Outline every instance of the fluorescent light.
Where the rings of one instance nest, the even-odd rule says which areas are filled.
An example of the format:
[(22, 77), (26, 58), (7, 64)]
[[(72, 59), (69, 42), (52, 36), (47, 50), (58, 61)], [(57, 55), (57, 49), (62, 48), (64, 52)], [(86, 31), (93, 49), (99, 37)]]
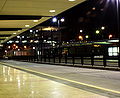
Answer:
[(33, 22), (38, 22), (38, 20), (33, 20)]
[(49, 10), (50, 13), (54, 13), (56, 11), (54, 10)]
[(12, 33), (15, 35), (17, 33)]
[(75, 0), (67, 0), (73, 2), (73, 1), (77, 1)]
[(30, 25), (25, 25), (25, 27), (30, 27)]

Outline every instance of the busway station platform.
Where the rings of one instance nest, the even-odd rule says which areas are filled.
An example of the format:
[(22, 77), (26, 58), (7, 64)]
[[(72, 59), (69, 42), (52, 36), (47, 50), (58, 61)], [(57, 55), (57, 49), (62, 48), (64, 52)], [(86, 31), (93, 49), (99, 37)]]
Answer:
[(101, 70), (97, 69), (78, 68), (74, 67), (49, 65), (50, 64), (40, 64), (24, 62), (9, 60), (3, 60), (1, 61), (0, 62), (0, 98), (120, 98), (120, 72), (118, 71)]

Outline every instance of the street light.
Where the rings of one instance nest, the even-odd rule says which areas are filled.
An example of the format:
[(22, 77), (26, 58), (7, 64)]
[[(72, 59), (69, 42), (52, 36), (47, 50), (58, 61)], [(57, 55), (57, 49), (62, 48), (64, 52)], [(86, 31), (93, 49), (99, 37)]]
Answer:
[(96, 34), (99, 34), (101, 32), (98, 30), (96, 30)]
[(106, 28), (103, 26), (100, 28), (103, 30)]
[[(60, 27), (60, 23), (64, 22), (65, 20), (66, 19), (62, 18), (59, 19), (55, 17), (51, 20), (55, 23), (56, 21), (57, 23), (59, 35), (59, 63), (61, 63), (61, 48), (60, 50), (61, 42), (61, 36)], [(54, 62), (55, 62), (55, 61), (54, 60)]]
[[(63, 18), (59, 19), (55, 17), (52, 19), (52, 22), (56, 23), (57, 21), (58, 31), (59, 31), (60, 27), (60, 22), (64, 22), (66, 20)], [(61, 32), (58, 33), (60, 33), (59, 40), (61, 44)]]

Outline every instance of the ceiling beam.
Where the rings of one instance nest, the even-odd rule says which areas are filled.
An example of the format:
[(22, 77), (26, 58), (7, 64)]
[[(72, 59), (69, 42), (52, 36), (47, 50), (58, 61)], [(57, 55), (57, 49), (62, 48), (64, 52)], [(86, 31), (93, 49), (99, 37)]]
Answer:
[(38, 16), (26, 15), (0, 15), (0, 20), (38, 20), (42, 18), (42, 16)]
[(0, 28), (0, 31), (15, 31), (22, 30), (22, 28)]
[(3, 35), (5, 34), (0, 34), (0, 37), (9, 37), (13, 34), (9, 34)]

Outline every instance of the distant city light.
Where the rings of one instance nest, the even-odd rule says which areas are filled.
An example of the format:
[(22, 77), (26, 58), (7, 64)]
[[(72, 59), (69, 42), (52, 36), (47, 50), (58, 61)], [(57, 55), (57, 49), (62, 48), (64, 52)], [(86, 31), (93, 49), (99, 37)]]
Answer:
[(39, 30), (36, 30), (36, 32), (39, 32)]
[(30, 44), (31, 43), (35, 40), (30, 40)]
[(63, 18), (59, 21), (64, 22), (66, 20)]
[(81, 40), (83, 40), (83, 37), (81, 36), (77, 37)]
[(26, 47), (28, 46), (24, 46), (24, 49), (28, 48)]
[(35, 49), (35, 47), (32, 48)]
[(89, 36), (87, 35), (84, 37), (89, 38)]
[(33, 30), (30, 30), (30, 32), (33, 32)]
[(80, 30), (81, 34), (83, 31), (84, 30)]
[(112, 34), (110, 34), (109, 37), (110, 40), (112, 38)]
[(21, 37), (24, 38), (24, 36)]
[(106, 28), (103, 26), (100, 28), (103, 30)]
[(98, 30), (96, 30), (96, 34), (99, 34), (101, 32)]
[(12, 46), (8, 46), (9, 50), (11, 47)]
[(20, 38), (20, 36), (17, 36), (17, 38)]
[(93, 6), (92, 10), (96, 10), (95, 6), (94, 8)]

